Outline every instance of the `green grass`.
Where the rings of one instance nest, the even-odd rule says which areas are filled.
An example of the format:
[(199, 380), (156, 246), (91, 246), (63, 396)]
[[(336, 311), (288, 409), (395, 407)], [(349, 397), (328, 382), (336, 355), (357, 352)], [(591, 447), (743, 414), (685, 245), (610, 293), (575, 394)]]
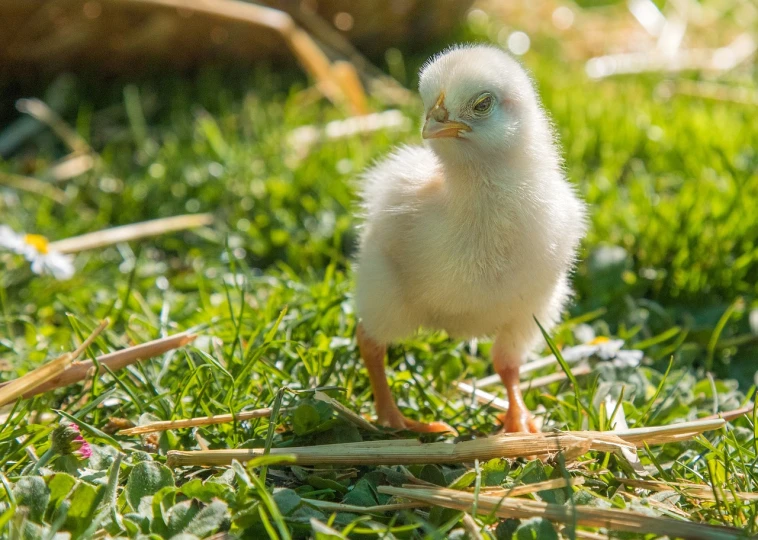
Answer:
[[(350, 260), (355, 240), (353, 177), (396, 144), (418, 141), (417, 131), (369, 135), (319, 147), (300, 162), (285, 150), (286, 135), (295, 127), (342, 117), (331, 105), (306, 101), (299, 76), (262, 71), (252, 75), (209, 70), (187, 80), (173, 77), (108, 85), (81, 80), (70, 88), (68, 120), (102, 158), (95, 170), (61, 184), (66, 204), (0, 186), (0, 222), (57, 240), (111, 226), (191, 212), (212, 212), (217, 218), (212, 227), (79, 254), (76, 275), (69, 283), (32, 275), (24, 261), (4, 256), (0, 273), (0, 356), (6, 381), (75, 346), (102, 317), (113, 323), (88, 351), (91, 356), (187, 329), (204, 336), (192, 346), (79, 385), (17, 403), (0, 430), (0, 530), (6, 535), (46, 538), (56, 530), (79, 535), (210, 535), (221, 530), (243, 537), (312, 535), (312, 516), (351, 537), (441, 538), (462, 527), (460, 513), (438, 509), (384, 515), (329, 513), (302, 501), (314, 498), (368, 507), (387, 501), (375, 486), (407, 482), (407, 474), (445, 486), (473, 467), (366, 467), (324, 470), (253, 463), (228, 469), (169, 470), (163, 466), (168, 449), (198, 449), (192, 430), (182, 430), (140, 440), (102, 433), (111, 417), (141, 421), (210, 415), (280, 404), (285, 410), (274, 418), (198, 429), (211, 448), (280, 447), (364, 440), (375, 436), (341, 419), (303, 390), (329, 385), (331, 395), (359, 413), (373, 415), (368, 382), (355, 348)], [(664, 425), (739, 407), (752, 397), (756, 334), (749, 324), (758, 282), (758, 154), (751, 141), (758, 140), (754, 112), (740, 105), (680, 97), (664, 101), (655, 91), (662, 78), (654, 76), (591, 82), (578, 67), (534, 53), (527, 57), (565, 149), (567, 172), (592, 207), (592, 225), (576, 275), (577, 300), (553, 340), (570, 347), (589, 326), (597, 335), (618, 336), (647, 354), (641, 369), (619, 368), (595, 359), (593, 375), (527, 393), (528, 405), (545, 407), (548, 425), (560, 429), (607, 429), (608, 411), (596, 413), (599, 399), (624, 385), (623, 405), (630, 427)], [(757, 503), (733, 502), (724, 492), (757, 492), (755, 421), (746, 417), (694, 441), (641, 450), (642, 463), (664, 482), (686, 481), (715, 486), (717, 502), (703, 502), (676, 492), (649, 496), (687, 513), (693, 521), (730, 525), (758, 535)], [(444, 420), (458, 427), (462, 440), (491, 433), (496, 412), (455, 391), (454, 381), (490, 374), (489, 343), (461, 344), (435, 333), (390, 348), (389, 370), (395, 395), (410, 417)], [(614, 477), (630, 471), (615, 455), (591, 454), (580, 468), (526, 461), (485, 463), (457, 485), (517, 485), (565, 475), (586, 477), (584, 486), (540, 494), (548, 502), (632, 509), (653, 514), (668, 513), (643, 497), (631, 502), (618, 493), (627, 490)], [(54, 409), (76, 418), (95, 453), (87, 462), (61, 455), (33, 474), (33, 459), (46, 453), (54, 423), (40, 415)], [(0, 164), (0, 171), (45, 178), (50, 166), (65, 153), (61, 143), (45, 130)], [(531, 537), (546, 524), (504, 522), (484, 535)], [(419, 108), (410, 105), (405, 112), (416, 120)], [(481, 527), (497, 522), (480, 516)]]

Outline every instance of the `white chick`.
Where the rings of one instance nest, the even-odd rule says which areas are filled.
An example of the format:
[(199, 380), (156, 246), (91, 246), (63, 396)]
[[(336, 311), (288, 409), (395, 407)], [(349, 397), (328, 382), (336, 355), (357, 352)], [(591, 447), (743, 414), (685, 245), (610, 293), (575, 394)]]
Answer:
[(493, 336), (492, 361), (507, 390), (510, 408), (501, 420), (506, 431), (537, 431), (519, 389), (519, 368), (527, 353), (539, 343), (541, 334), (534, 317), (548, 330), (557, 322), (570, 295), (569, 277), (585, 227), (585, 208), (566, 179), (553, 132), (530, 79), (522, 67), (501, 50), (486, 46), (455, 47), (433, 58), (420, 71), (420, 92), (426, 112), (422, 134), (426, 146), (402, 147), (364, 174), (362, 194), (365, 222), (361, 230), (357, 269), (356, 305), (360, 323), (357, 334), (360, 351), (370, 377), (379, 423), (394, 428), (430, 432), (451, 430), (445, 423), (424, 424), (404, 417), (393, 399), (383, 368), (387, 344), (411, 336), (421, 327), (444, 330), (455, 338)]

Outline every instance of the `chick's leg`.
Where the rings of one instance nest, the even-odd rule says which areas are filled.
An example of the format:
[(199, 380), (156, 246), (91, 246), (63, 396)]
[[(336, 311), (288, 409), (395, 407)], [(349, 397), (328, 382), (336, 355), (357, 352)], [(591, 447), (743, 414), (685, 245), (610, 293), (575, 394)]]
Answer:
[(399, 410), (392, 395), (384, 369), (384, 360), (386, 352), (386, 346), (370, 338), (361, 324), (357, 331), (357, 340), (361, 356), (367, 369), (377, 412), (378, 424), (396, 429), (404, 429), (424, 433), (449, 432), (455, 433), (455, 430), (443, 422), (422, 423), (407, 418)]
[(495, 369), (500, 376), (508, 395), (509, 407), (507, 413), (498, 415), (498, 420), (502, 423), (504, 432), (529, 432), (534, 433), (538, 432), (533, 416), (525, 404), (520, 387), (519, 367), (521, 363), (519, 356), (510, 352), (496, 341), (493, 351), (493, 362)]
[(503, 425), (504, 432), (527, 432), (536, 433), (539, 431), (536, 426), (532, 415), (524, 402), (521, 390), (519, 386), (519, 370), (517, 365), (506, 367), (498, 372), (506, 388), (509, 402), (509, 407), (506, 413), (498, 415), (498, 419)]

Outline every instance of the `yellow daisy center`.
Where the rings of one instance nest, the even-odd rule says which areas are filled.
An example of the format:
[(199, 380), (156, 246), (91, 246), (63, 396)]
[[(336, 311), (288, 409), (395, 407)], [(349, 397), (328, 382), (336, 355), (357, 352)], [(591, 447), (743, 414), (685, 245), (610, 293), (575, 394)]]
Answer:
[(43, 254), (47, 254), (49, 250), (49, 246), (48, 241), (44, 236), (35, 234), (25, 234), (24, 239), (25, 243), (35, 248), (39, 253)]
[(589, 342), (589, 345), (597, 345), (603, 343), (609, 342), (610, 341), (608, 337), (603, 336), (599, 336)]

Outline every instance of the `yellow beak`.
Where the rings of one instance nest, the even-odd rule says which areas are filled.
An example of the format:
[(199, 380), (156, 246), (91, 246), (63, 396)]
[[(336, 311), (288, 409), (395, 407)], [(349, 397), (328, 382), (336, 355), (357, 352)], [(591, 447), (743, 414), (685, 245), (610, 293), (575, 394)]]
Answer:
[(430, 117), (426, 121), (422, 131), (422, 137), (425, 139), (444, 138), (451, 137), (455, 138), (459, 137), (461, 132), (471, 132), (471, 127), (464, 123), (450, 120), (440, 121)]
[(428, 113), (422, 132), (423, 139), (444, 138), (450, 137), (455, 138), (459, 137), (461, 132), (471, 131), (471, 127), (464, 123), (449, 120), (449, 114), (444, 104), (445, 95), (443, 91), (439, 97), (433, 108)]

